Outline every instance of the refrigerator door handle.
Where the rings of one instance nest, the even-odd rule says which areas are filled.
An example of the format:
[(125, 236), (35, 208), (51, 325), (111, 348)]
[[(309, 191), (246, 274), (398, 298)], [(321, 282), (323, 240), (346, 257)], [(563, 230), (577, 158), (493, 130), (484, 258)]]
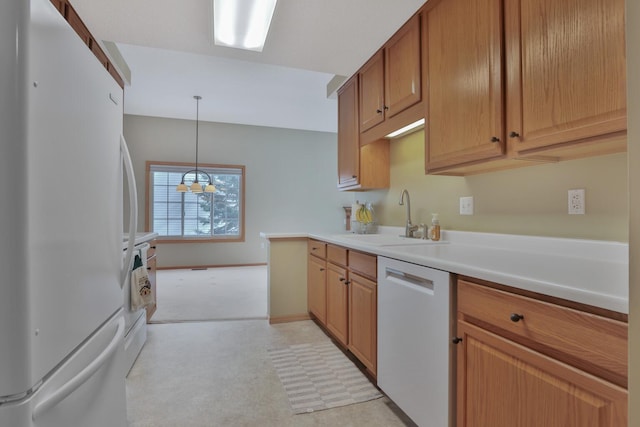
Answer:
[(132, 162), (130, 154), (124, 137), (121, 133), (120, 140), (121, 151), (123, 155), (123, 161), (127, 177), (129, 197), (129, 231), (127, 251), (121, 275), (120, 287), (123, 288), (127, 278), (130, 273), (131, 263), (133, 258), (138, 217), (138, 208), (136, 184)]
[(101, 354), (97, 357), (77, 374), (52, 394), (37, 404), (33, 410), (32, 417), (34, 421), (41, 415), (58, 404), (83, 384), (97, 372), (99, 368), (107, 362), (115, 352), (122, 341), (124, 334), (124, 318), (121, 317), (118, 321), (118, 325), (114, 337)]

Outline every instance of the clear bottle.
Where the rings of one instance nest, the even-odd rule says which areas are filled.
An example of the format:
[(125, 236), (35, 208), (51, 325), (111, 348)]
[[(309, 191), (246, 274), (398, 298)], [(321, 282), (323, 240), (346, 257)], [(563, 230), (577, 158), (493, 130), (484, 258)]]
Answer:
[(430, 229), (430, 239), (434, 241), (439, 241), (440, 239), (440, 225), (438, 216), (440, 216), (436, 213), (432, 213), (432, 225)]

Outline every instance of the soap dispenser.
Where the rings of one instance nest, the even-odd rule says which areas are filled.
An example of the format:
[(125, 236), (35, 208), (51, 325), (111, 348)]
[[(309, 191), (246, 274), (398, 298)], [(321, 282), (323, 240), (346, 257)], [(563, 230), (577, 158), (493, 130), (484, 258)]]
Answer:
[(438, 216), (440, 216), (436, 213), (432, 213), (432, 223), (430, 235), (430, 239), (433, 241), (439, 241), (440, 239), (440, 225)]

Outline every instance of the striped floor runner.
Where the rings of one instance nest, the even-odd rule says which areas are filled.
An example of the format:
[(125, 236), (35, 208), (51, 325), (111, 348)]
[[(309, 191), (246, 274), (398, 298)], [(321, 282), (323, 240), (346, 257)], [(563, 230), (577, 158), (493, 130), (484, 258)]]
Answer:
[(382, 397), (381, 393), (349, 359), (331, 342), (316, 344), (300, 344), (278, 349), (269, 350), (270, 357), (287, 394), (294, 414), (307, 413), (366, 401)]

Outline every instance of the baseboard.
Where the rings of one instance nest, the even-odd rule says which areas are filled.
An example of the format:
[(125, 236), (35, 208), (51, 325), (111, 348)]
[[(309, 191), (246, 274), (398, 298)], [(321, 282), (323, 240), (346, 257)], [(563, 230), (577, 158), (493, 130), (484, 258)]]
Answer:
[(219, 268), (238, 267), (261, 266), (266, 266), (268, 263), (250, 263), (248, 264), (233, 264), (211, 265), (205, 265), (183, 266), (165, 266), (155, 268), (158, 270), (166, 270), (185, 269), (194, 270), (192, 269), (202, 270), (210, 268)]
[(282, 316), (269, 316), (269, 324), (273, 324), (293, 322), (298, 321), (307, 320), (311, 319), (308, 313), (299, 314)]

